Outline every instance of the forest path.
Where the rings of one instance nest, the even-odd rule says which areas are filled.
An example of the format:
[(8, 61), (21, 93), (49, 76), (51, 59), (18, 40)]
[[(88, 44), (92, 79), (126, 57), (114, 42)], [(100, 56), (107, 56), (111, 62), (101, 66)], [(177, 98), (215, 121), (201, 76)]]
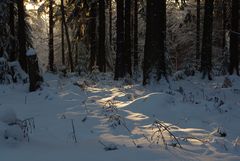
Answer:
[[(129, 161), (184, 160), (233, 160), (231, 161), (239, 160), (239, 153), (234, 145), (234, 141), (239, 135), (240, 127), (236, 125), (240, 120), (238, 116), (240, 113), (238, 94), (234, 94), (232, 89), (223, 89), (217, 90), (213, 88), (211, 84), (203, 85), (198, 80), (184, 81), (175, 82), (174, 86), (170, 89), (168, 85), (161, 84), (161, 89), (156, 86), (150, 87), (143, 87), (139, 84), (133, 84), (123, 81), (112, 81), (112, 78), (104, 77), (99, 77), (99, 81), (93, 81), (86, 78), (64, 78), (49, 74), (45, 74), (45, 84), (42, 90), (30, 93), (27, 92), (27, 85), (20, 85), (0, 86), (0, 107), (8, 107), (14, 109), (20, 119), (34, 117), (36, 128), (30, 135), (30, 142), (23, 143), (13, 142), (0, 144), (0, 156), (6, 161), (24, 161), (28, 160), (41, 161), (65, 161), (63, 160), (77, 161), (81, 158), (86, 161), (120, 161), (124, 160)], [(164, 146), (164, 142), (160, 133), (156, 133), (157, 127), (152, 124), (157, 120), (168, 127), (177, 138), (183, 148), (173, 146), (178, 146), (168, 132), (163, 131), (163, 136), (168, 147)], [(214, 102), (203, 100), (198, 90), (205, 90), (205, 96), (224, 98), (225, 103), (221, 110), (229, 110), (228, 112), (222, 113), (214, 106)], [(220, 126), (227, 132), (227, 137), (216, 137), (211, 134), (213, 130)], [(186, 96), (185, 100), (178, 90), (179, 86), (183, 87)], [(196, 102), (192, 102), (192, 96), (193, 94)], [(186, 140), (182, 139), (188, 137), (190, 137)]]

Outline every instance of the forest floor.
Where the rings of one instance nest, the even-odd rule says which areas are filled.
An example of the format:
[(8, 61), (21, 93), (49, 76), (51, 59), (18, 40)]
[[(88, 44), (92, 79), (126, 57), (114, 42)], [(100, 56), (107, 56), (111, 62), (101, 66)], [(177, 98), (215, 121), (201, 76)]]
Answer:
[[(10, 130), (8, 139), (4, 138), (4, 133), (0, 131), (0, 161), (114, 161), (161, 161), (165, 160), (194, 161), (198, 160), (235, 161), (240, 161), (240, 78), (236, 76), (228, 77), (232, 84), (231, 87), (222, 88), (225, 77), (217, 77), (212, 81), (202, 80), (199, 76), (187, 77), (182, 80), (175, 81), (171, 78), (169, 82), (161, 81), (159, 85), (143, 87), (128, 80), (120, 81), (113, 81), (111, 75), (101, 75), (94, 77), (95, 81), (85, 78), (64, 78), (48, 73), (44, 75), (45, 83), (40, 91), (29, 93), (27, 84), (0, 85), (0, 118), (2, 122), (11, 113), (16, 113), (18, 119), (22, 120), (31, 118), (27, 126), (29, 131), (29, 142), (26, 138), (22, 139), (18, 130)], [(0, 127), (5, 127), (1, 122)]]

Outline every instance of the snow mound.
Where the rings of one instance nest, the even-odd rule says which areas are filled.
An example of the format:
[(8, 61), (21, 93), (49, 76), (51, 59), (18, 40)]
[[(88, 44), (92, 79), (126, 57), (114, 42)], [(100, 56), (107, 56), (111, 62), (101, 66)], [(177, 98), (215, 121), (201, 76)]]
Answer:
[(151, 93), (136, 100), (132, 103), (125, 107), (128, 109), (134, 112), (143, 113), (149, 115), (155, 115), (156, 113), (156, 111), (160, 111), (170, 107), (175, 103), (175, 100), (173, 96), (163, 93)]
[(14, 71), (15, 75), (14, 73), (14, 78), (18, 80), (22, 80), (25, 84), (26, 83), (28, 78), (28, 74), (22, 69), (20, 64), (19, 61), (12, 61), (14, 62), (10, 62), (8, 63), (10, 68)]
[(13, 125), (11, 126), (7, 126), (5, 132), (5, 136), (4, 134), (5, 139), (13, 139), (18, 141), (22, 141), (24, 139), (24, 135), (22, 130), (19, 125)]
[(24, 139), (24, 135), (23, 131), (19, 125), (17, 124), (16, 124), (18, 120), (15, 111), (10, 108), (6, 108), (0, 108), (0, 141), (12, 139), (13, 140), (22, 141)]
[(10, 108), (0, 108), (0, 122), (2, 122), (6, 124), (16, 123), (15, 122), (17, 121), (17, 117), (15, 111), (14, 111)]
[(10, 126), (1, 122), (0, 123), (0, 142), (4, 142), (5, 140), (5, 142), (10, 140), (21, 141), (24, 139), (24, 135), (22, 130), (18, 125), (14, 125)]

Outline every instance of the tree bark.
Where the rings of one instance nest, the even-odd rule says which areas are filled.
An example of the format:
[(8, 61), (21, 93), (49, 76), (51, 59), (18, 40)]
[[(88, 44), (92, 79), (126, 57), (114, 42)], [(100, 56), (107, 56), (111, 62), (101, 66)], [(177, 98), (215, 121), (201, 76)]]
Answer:
[(105, 27), (106, 23), (105, 10), (105, 0), (99, 0), (99, 32), (98, 30), (99, 34), (99, 48), (97, 58), (97, 64), (99, 68), (100, 72), (106, 72), (106, 56), (105, 49), (106, 51), (105, 46)]
[(138, 60), (139, 62), (138, 57), (138, 0), (134, 0), (134, 71), (137, 72), (138, 72)]
[(213, 23), (213, 10), (214, 6), (213, 4), (214, 0), (205, 0), (205, 4), (204, 19), (203, 33), (202, 44), (201, 63), (201, 70), (203, 74), (202, 78), (204, 79), (206, 76), (207, 74), (210, 81), (212, 78), (211, 74), (212, 70), (212, 41)]
[(230, 42), (230, 59), (229, 70), (229, 74), (231, 74), (231, 76), (234, 72), (235, 71), (238, 76), (239, 74), (239, 41), (239, 37), (240, 33), (239, 28), (239, 0), (232, 0), (232, 12), (231, 25)]
[(144, 57), (143, 78), (143, 85), (149, 84), (152, 79), (156, 81), (159, 81), (162, 75), (166, 77), (166, 72), (165, 55), (165, 51), (166, 29), (166, 0), (149, 0), (147, 1), (147, 5), (146, 34), (144, 52)]
[(54, 26), (53, 17), (53, 0), (49, 0), (49, 45), (48, 43), (49, 47), (49, 70), (53, 72), (54, 70), (54, 35), (53, 30)]
[(124, 66), (123, 62), (124, 46), (124, 11), (124, 1), (122, 0), (116, 0), (117, 8), (117, 20), (116, 24), (117, 32), (117, 44), (116, 57), (115, 70), (115, 74), (114, 79), (117, 80), (120, 78), (124, 77)]
[(225, 37), (226, 33), (226, 23), (227, 25), (226, 20), (227, 16), (226, 9), (226, 1), (224, 0), (222, 2), (223, 9), (222, 10), (223, 17), (222, 20), (222, 29), (223, 27), (222, 34), (222, 49), (224, 55), (226, 44), (226, 35)]
[(128, 74), (128, 75), (132, 76), (132, 69), (131, 52), (131, 43), (132, 45), (131, 40), (131, 0), (125, 0), (125, 44), (124, 61), (124, 75)]
[(91, 5), (90, 12), (90, 18), (89, 27), (90, 43), (90, 63), (89, 68), (91, 72), (93, 70), (93, 66), (95, 65), (97, 49), (97, 45), (96, 42), (97, 44), (96, 29), (96, 16), (97, 6), (97, 2), (93, 2)]
[(64, 33), (65, 35), (64, 30), (64, 24), (63, 19), (65, 14), (64, 5), (64, 0), (61, 0), (61, 12), (62, 16), (61, 31), (61, 43), (62, 49), (61, 47), (62, 51), (62, 65), (65, 65), (65, 50), (64, 43), (65, 45), (64, 40)]
[(109, 0), (109, 37), (110, 47), (112, 44), (112, 0)]
[(27, 67), (26, 50), (26, 26), (25, 19), (26, 15), (24, 7), (24, 2), (23, 0), (19, 0), (17, 1), (18, 13), (18, 36), (19, 52), (19, 61), (22, 68), (27, 74), (28, 72)]
[(30, 83), (29, 87), (29, 91), (31, 92), (35, 91), (40, 88), (42, 81), (43, 83), (43, 78), (40, 74), (38, 64), (37, 55), (31, 55), (27, 57), (27, 62), (29, 66), (29, 83)]
[(196, 38), (196, 63), (198, 67), (198, 62), (200, 58), (200, 6), (201, 8), (200, 4), (200, 0), (197, 0), (197, 23), (196, 27), (197, 25)]
[(9, 3), (9, 24), (11, 37), (10, 40), (10, 50), (9, 57), (10, 61), (15, 61), (16, 59), (16, 48), (15, 33), (15, 16), (14, 5), (15, 3), (13, 2), (11, 3)]
[(68, 27), (66, 23), (65, 12), (62, 16), (62, 22), (64, 26), (65, 30), (66, 37), (68, 49), (68, 54), (70, 69), (71, 72), (74, 72), (74, 68), (73, 59), (72, 52), (71, 43), (69, 35)]

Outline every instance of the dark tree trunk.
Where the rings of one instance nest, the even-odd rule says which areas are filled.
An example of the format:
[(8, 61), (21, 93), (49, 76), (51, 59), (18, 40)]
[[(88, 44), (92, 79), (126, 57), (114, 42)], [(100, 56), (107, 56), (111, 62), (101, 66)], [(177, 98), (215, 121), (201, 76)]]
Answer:
[(9, 57), (10, 61), (15, 61), (16, 59), (16, 48), (15, 33), (15, 17), (14, 2), (10, 3), (9, 4), (9, 24), (11, 36), (10, 42), (10, 46)]
[(53, 17), (53, 0), (49, 0), (49, 69), (50, 71), (54, 71), (54, 37), (53, 33), (54, 35), (53, 30), (54, 26)]
[(65, 21), (65, 17), (64, 19), (64, 25), (66, 36), (67, 44), (68, 48), (68, 52), (69, 62), (71, 72), (74, 72), (74, 67), (73, 60), (72, 51), (70, 39), (67, 25)]
[(228, 61), (229, 57), (228, 59), (228, 54), (226, 42), (226, 38), (227, 24), (228, 20), (227, 11), (228, 6), (227, 8), (229, 2), (226, 1), (228, 0), (222, 0), (222, 36), (221, 34), (222, 38), (222, 44), (221, 42), (222, 52), (223, 62), (221, 66), (221, 71), (223, 75), (227, 74), (228, 70), (228, 63), (229, 65)]
[(43, 80), (39, 73), (39, 70), (38, 63), (36, 55), (31, 56), (27, 57), (27, 41), (26, 24), (25, 19), (26, 15), (24, 6), (24, 2), (23, 0), (19, 0), (18, 2), (17, 0), (18, 14), (18, 34), (19, 52), (19, 61), (21, 66), (23, 70), (29, 74), (30, 89), (28, 90), (33, 91), (34, 91), (40, 87), (40, 82), (44, 81)]
[(17, 1), (18, 13), (18, 38), (19, 50), (18, 54), (19, 52), (19, 61), (21, 66), (24, 71), (28, 73), (27, 68), (26, 51), (26, 28), (25, 17), (26, 15), (24, 7), (24, 2), (23, 0), (19, 0)]
[(226, 35), (225, 37), (226, 33), (226, 28), (227, 22), (227, 18), (226, 7), (227, 9), (226, 4), (226, 0), (223, 0), (222, 3), (223, 8), (222, 9), (222, 16), (223, 14), (222, 21), (222, 50), (224, 55), (226, 44)]
[(138, 57), (138, 0), (134, 0), (134, 23), (133, 22), (134, 27), (133, 27), (134, 29), (134, 33), (133, 38), (134, 36), (133, 40), (134, 38), (134, 53), (133, 51), (134, 55), (134, 71), (137, 72), (138, 72), (138, 60), (139, 62)]
[[(160, 26), (160, 30), (159, 45), (159, 49), (160, 59), (158, 59), (157, 77), (157, 80), (161, 80), (160, 79), (162, 75), (167, 79), (166, 66), (165, 58), (166, 46), (165, 44), (166, 40), (166, 0), (162, 0), (159, 2), (158, 0), (159, 5), (161, 6), (160, 9), (159, 13), (160, 17), (160, 23), (161, 21), (159, 28)], [(159, 29), (156, 26), (155, 32), (157, 33)]]
[(112, 0), (109, 0), (109, 40), (111, 46), (112, 44)]
[(240, 4), (239, 0), (232, 0), (232, 11), (231, 26), (230, 43), (230, 57), (229, 74), (230, 74), (232, 75), (234, 72), (235, 70), (238, 76), (239, 74), (239, 40), (239, 32), (240, 34), (239, 27), (239, 2)]
[(15, 3), (13, 2), (11, 3), (9, 3), (9, 24), (11, 36), (10, 42), (10, 46), (9, 57), (10, 61), (15, 61), (16, 59), (16, 48), (15, 33), (15, 14), (14, 5)]
[(96, 29), (96, 16), (97, 6), (97, 2), (93, 2), (91, 5), (90, 12), (90, 18), (89, 27), (90, 43), (90, 65), (89, 67), (91, 71), (93, 70), (93, 66), (95, 65), (97, 49), (97, 45), (96, 42), (97, 44)]
[(62, 22), (64, 26), (65, 30), (66, 37), (68, 49), (68, 55), (70, 68), (71, 72), (74, 72), (74, 68), (73, 59), (72, 52), (71, 43), (68, 30), (68, 25), (67, 27), (65, 16), (65, 12), (62, 16)]
[(30, 82), (29, 91), (31, 92), (35, 91), (40, 88), (40, 86), (43, 81), (43, 79), (41, 75), (40, 74), (38, 64), (37, 55), (31, 55), (27, 57), (27, 61), (29, 66), (29, 84)]
[(211, 80), (212, 78), (211, 74), (212, 68), (212, 41), (213, 23), (213, 10), (214, 6), (213, 4), (214, 0), (205, 0), (205, 4), (204, 19), (203, 33), (202, 44), (201, 63), (201, 70), (203, 74), (203, 80), (208, 74), (208, 79)]
[(106, 61), (105, 44), (105, 25), (106, 21), (105, 14), (105, 0), (99, 0), (99, 32), (98, 30), (99, 34), (99, 49), (97, 57), (97, 64), (99, 68), (100, 72), (106, 72)]
[(196, 38), (196, 64), (198, 67), (198, 62), (200, 58), (200, 0), (197, 0), (197, 23), (196, 27), (197, 25)]
[(159, 81), (162, 75), (166, 77), (166, 72), (165, 55), (165, 51), (166, 29), (166, 0), (148, 0), (147, 3), (147, 14), (145, 46), (144, 57), (143, 78), (143, 85), (149, 84), (152, 78), (153, 80)]
[(65, 14), (64, 7), (64, 0), (61, 0), (61, 12), (62, 16), (61, 31), (61, 39), (62, 53), (62, 65), (65, 65), (65, 52), (64, 43), (65, 45), (64, 40), (64, 24), (63, 19)]
[(124, 1), (122, 0), (116, 0), (117, 8), (117, 20), (116, 24), (117, 32), (117, 44), (116, 57), (115, 70), (115, 74), (114, 79), (117, 80), (120, 78), (124, 77), (124, 66), (123, 62), (124, 46), (124, 11)]
[(131, 52), (131, 43), (132, 45), (131, 40), (131, 0), (125, 0), (125, 44), (124, 61), (124, 75), (129, 74), (131, 77), (132, 75), (132, 69)]

